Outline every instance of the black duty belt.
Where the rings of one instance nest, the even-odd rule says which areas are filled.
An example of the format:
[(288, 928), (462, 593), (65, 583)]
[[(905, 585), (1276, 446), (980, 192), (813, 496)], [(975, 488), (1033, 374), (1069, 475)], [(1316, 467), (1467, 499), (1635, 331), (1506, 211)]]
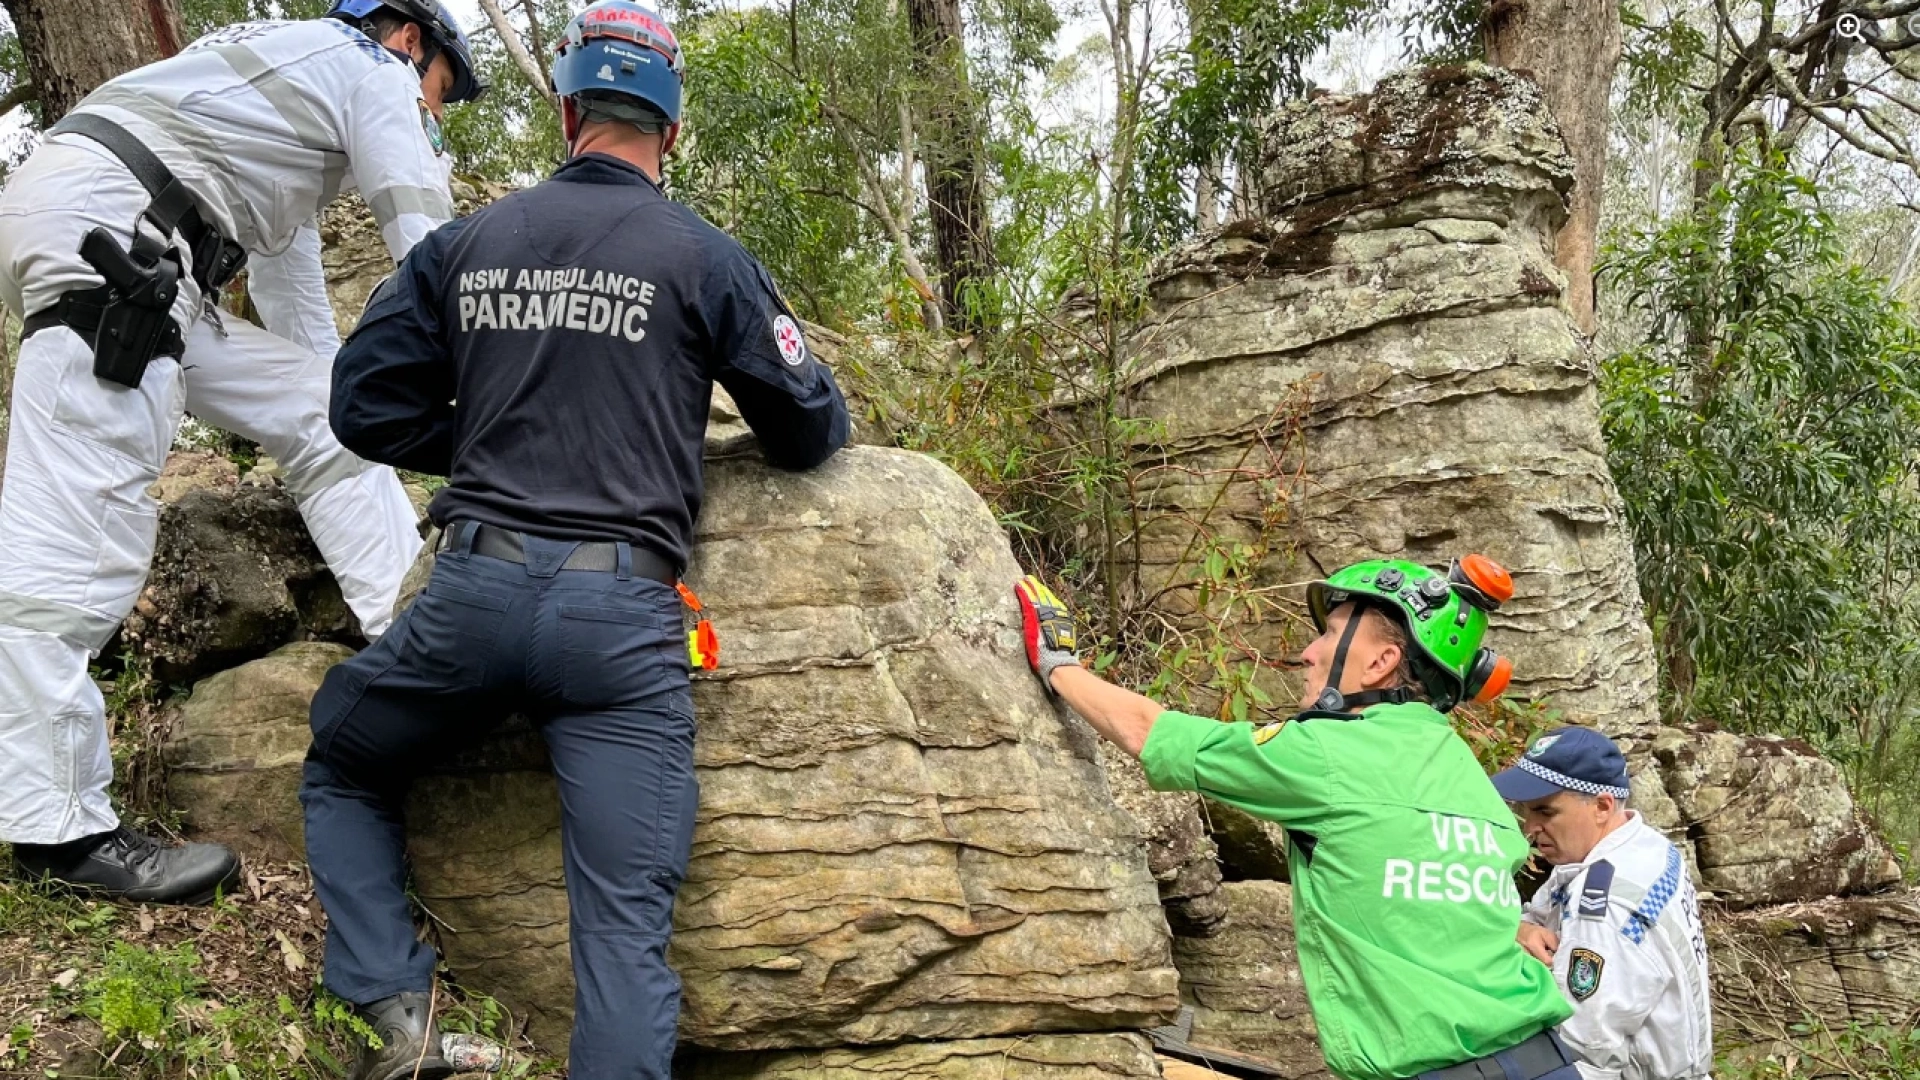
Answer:
[[(146, 189), (152, 201), (143, 214), (163, 235), (163, 242), (169, 242), (173, 232), (178, 231), (193, 254), (192, 276), (206, 297), (211, 297), (245, 266), (246, 252), (240, 245), (224, 237), (203, 218), (190, 192), (152, 151), (119, 124), (93, 113), (73, 112), (61, 119), (48, 134), (76, 133), (100, 145), (114, 155)], [(24, 319), (23, 337), (55, 325), (66, 325), (91, 341), (106, 300), (105, 290), (71, 291), (53, 305)]]
[[(606, 541), (580, 541), (559, 569), (616, 572), (618, 568), (620, 547), (624, 544), (630, 549), (631, 575), (672, 586), (679, 578), (670, 560), (640, 544)], [(444, 531), (441, 550), (456, 547), (462, 529), (472, 530), (470, 551), (475, 554), (524, 565), (526, 561), (522, 533), (472, 522), (452, 522)]]
[[(1572, 1064), (1573, 1060), (1553, 1030), (1546, 1030), (1498, 1055), (1491, 1055), (1449, 1067), (1420, 1074), (1418, 1080), (1535, 1080)], [(1503, 1056), (1508, 1058), (1518, 1075), (1509, 1074), (1497, 1059)]]

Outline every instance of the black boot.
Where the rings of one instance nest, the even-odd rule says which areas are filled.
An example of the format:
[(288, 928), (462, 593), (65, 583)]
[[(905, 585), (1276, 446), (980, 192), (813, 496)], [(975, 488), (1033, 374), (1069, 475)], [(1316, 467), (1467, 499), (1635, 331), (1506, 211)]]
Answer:
[(443, 1080), (457, 1071), (442, 1056), (440, 1034), (436, 1027), (429, 1027), (431, 996), (430, 992), (403, 992), (360, 1007), (359, 1012), (382, 1042), (380, 1049), (364, 1044), (351, 1080)]
[(30, 880), (51, 880), (77, 889), (135, 901), (183, 904), (211, 903), (217, 892), (230, 892), (240, 880), (240, 860), (232, 850), (217, 844), (193, 843), (171, 847), (122, 825), (111, 831), (71, 842), (51, 845), (13, 845), (17, 872)]

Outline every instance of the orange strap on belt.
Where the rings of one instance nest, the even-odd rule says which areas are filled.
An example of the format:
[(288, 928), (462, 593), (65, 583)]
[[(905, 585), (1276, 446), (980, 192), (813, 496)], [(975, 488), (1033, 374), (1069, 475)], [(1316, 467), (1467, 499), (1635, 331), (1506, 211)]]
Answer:
[(688, 632), (689, 662), (694, 668), (708, 671), (718, 668), (720, 647), (717, 636), (711, 622), (704, 614), (704, 607), (698, 598), (684, 582), (676, 582), (674, 587), (685, 605), (698, 617), (695, 627)]

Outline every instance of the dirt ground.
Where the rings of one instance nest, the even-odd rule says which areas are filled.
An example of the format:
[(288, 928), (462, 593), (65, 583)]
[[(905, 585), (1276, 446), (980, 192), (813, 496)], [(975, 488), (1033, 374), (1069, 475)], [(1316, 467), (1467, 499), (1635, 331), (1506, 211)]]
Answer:
[[(0, 1078), (149, 1080), (184, 1078), (322, 1080), (345, 1076), (352, 1061), (353, 1034), (344, 1004), (317, 987), (326, 919), (303, 866), (288, 864), (249, 866), (239, 893), (202, 909), (107, 903), (0, 876)], [(564, 1072), (538, 1059), (513, 1018), (489, 999), (468, 997), (444, 986), (437, 1002), (445, 1030), (483, 1033), (510, 1045), (502, 1076), (524, 1080), (564, 1077)], [(0, 844), (0, 866), (11, 869), (11, 857)]]

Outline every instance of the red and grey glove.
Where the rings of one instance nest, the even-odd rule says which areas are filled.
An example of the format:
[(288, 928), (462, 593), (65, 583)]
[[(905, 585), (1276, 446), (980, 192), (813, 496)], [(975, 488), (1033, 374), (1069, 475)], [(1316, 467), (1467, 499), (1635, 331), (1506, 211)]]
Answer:
[(1028, 575), (1015, 587), (1022, 614), (1024, 639), (1030, 664), (1049, 693), (1053, 693), (1050, 676), (1061, 666), (1078, 666), (1081, 662), (1075, 651), (1077, 647), (1072, 614), (1065, 604), (1037, 577)]

